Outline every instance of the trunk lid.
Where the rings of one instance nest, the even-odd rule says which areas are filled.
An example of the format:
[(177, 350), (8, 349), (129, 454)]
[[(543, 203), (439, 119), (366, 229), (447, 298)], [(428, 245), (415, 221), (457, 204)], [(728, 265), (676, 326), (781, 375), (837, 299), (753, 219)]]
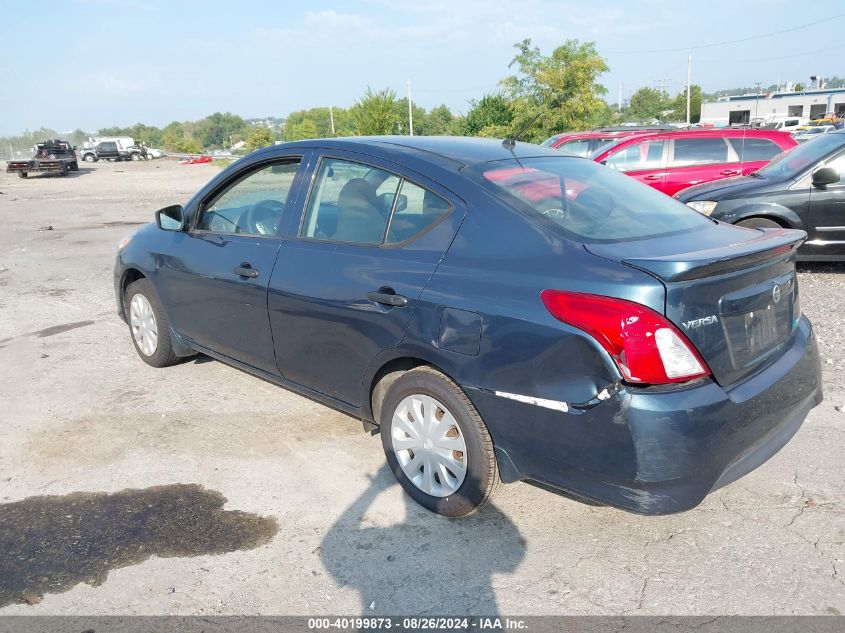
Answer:
[(803, 231), (783, 229), (749, 229), (719, 224), (707, 229), (678, 235), (626, 242), (584, 245), (589, 252), (647, 272), (661, 281), (666, 287), (665, 315), (687, 337), (708, 364), (715, 380), (724, 386), (732, 384), (778, 358), (788, 345), (800, 315), (795, 267), (796, 250), (807, 236)]

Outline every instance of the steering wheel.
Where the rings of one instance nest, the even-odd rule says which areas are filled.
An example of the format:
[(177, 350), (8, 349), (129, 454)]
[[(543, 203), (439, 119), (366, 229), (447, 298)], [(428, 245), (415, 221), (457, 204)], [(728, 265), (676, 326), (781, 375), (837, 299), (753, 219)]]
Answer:
[(265, 236), (277, 235), (279, 230), (284, 207), (282, 203), (278, 201), (268, 199), (255, 204), (247, 211), (245, 223), (250, 233)]
[(539, 202), (537, 205), (537, 210), (543, 215), (559, 223), (564, 222), (568, 219), (569, 214), (568, 211), (561, 207), (561, 200), (558, 198), (549, 198)]

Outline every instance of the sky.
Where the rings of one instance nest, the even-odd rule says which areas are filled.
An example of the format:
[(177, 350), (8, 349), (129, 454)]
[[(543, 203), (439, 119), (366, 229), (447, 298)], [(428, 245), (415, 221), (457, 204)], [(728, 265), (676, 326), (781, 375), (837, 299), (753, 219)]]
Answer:
[[(599, 81), (608, 88), (607, 101), (616, 103), (621, 83), (625, 98), (640, 86), (663, 87), (674, 94), (686, 83), (687, 55), (692, 54), (692, 79), (707, 92), (725, 88), (790, 81), (807, 83), (810, 74), (845, 76), (845, 8), (838, 2), (823, 0), (796, 5), (794, 0), (711, 0), (706, 3), (675, 0), (511, 0), (371, 0), (326, 2), (181, 0), (65, 0), (61, 2), (4, 2), (0, 33), (0, 136), (46, 127), (63, 132), (79, 128), (87, 131), (139, 122), (162, 126), (174, 120), (197, 119), (216, 111), (229, 111), (244, 117), (285, 116), (291, 111), (326, 105), (349, 107), (368, 88), (391, 88), (403, 96), (411, 79), (413, 101), (427, 109), (445, 102), (454, 112), (467, 112), (468, 102), (496, 89), (515, 53), (514, 44), (529, 36), (546, 55), (569, 38), (594, 42), (611, 69)], [(718, 46), (706, 45), (767, 34), (837, 15), (841, 17), (778, 35)]]

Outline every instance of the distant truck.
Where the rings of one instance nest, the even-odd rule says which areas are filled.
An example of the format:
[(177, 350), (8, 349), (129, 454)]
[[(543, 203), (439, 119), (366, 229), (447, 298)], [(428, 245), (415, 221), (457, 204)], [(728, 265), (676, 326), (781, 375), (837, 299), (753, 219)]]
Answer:
[(128, 160), (137, 160), (146, 159), (146, 149), (141, 146), (135, 145), (133, 139), (128, 139), (131, 143), (125, 144), (118, 140), (101, 140), (91, 147), (83, 148), (80, 153), (82, 160), (89, 162), (96, 162), (100, 160), (111, 160), (115, 161)]
[(30, 173), (51, 173), (65, 176), (71, 171), (79, 171), (76, 147), (65, 140), (57, 139), (49, 139), (41, 143), (37, 144), (35, 154), (31, 160), (12, 160), (7, 162), (6, 173), (18, 173), (19, 178), (27, 178)]

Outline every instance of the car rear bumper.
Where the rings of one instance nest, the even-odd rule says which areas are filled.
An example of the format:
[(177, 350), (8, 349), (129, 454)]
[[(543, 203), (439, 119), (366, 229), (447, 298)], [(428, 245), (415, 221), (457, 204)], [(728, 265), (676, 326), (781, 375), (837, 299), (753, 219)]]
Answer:
[(533, 480), (583, 497), (642, 514), (665, 514), (687, 510), (699, 504), (708, 493), (735, 480), (759, 466), (784, 446), (800, 427), (810, 410), (822, 401), (821, 370), (815, 339), (809, 321), (802, 317), (789, 349), (773, 364), (727, 390), (708, 379), (680, 387), (638, 389), (624, 386), (617, 394), (590, 407), (562, 412), (499, 397), (489, 390), (470, 388), (466, 389), (491, 431), (503, 479), (510, 481), (521, 479)]

